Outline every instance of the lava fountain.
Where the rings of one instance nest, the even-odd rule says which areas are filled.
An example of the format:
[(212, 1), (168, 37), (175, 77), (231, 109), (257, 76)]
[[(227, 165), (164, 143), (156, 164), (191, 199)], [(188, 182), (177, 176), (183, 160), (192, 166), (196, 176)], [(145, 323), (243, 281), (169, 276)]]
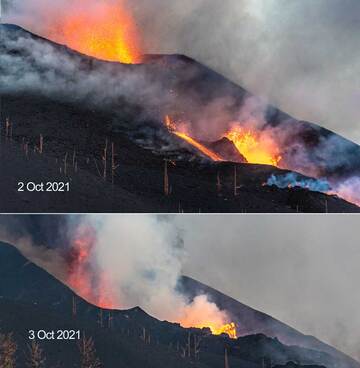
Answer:
[(282, 157), (276, 144), (273, 139), (266, 134), (258, 132), (249, 128), (244, 128), (239, 126), (235, 126), (224, 135), (224, 136), (233, 142), (238, 151), (245, 157), (248, 163), (255, 164), (263, 164), (275, 166), (279, 166)]
[(85, 0), (75, 0), (64, 16), (57, 19), (55, 28), (50, 31), (47, 36), (57, 42), (62, 43), (73, 49), (82, 53), (102, 60), (115, 61), (129, 64), (141, 62), (141, 54), (135, 21), (127, 8), (123, 0), (107, 2), (96, 2)]
[(206, 295), (197, 295), (191, 303), (184, 308), (183, 315), (180, 320), (181, 327), (190, 328), (209, 328), (214, 335), (227, 334), (231, 338), (237, 338), (237, 332), (235, 323), (230, 321), (230, 319), (226, 311), (219, 310), (216, 304), (209, 301)]
[[(99, 307), (109, 309), (119, 309), (122, 305), (119, 295), (119, 285), (113, 278), (111, 272), (106, 272), (100, 267), (96, 260), (96, 251), (98, 235), (93, 227), (84, 225), (80, 225), (75, 231), (71, 239), (71, 245), (67, 253), (66, 259), (67, 267), (67, 275), (66, 284), (80, 296), (89, 302)], [(216, 304), (208, 300), (207, 295), (197, 295), (191, 303), (181, 303), (176, 315), (172, 317), (172, 322), (178, 323), (185, 328), (209, 328), (214, 335), (226, 334), (231, 338), (237, 338), (236, 327), (225, 310), (220, 310)], [(163, 319), (168, 317), (160, 315), (155, 317)]]
[(115, 296), (114, 289), (106, 273), (100, 270), (96, 274), (94, 271), (94, 261), (92, 257), (93, 249), (96, 245), (96, 233), (91, 227), (80, 227), (76, 232), (72, 240), (71, 247), (67, 257), (68, 263), (68, 277), (66, 281), (70, 288), (74, 290), (78, 294), (89, 302), (102, 308), (113, 309), (116, 305), (117, 299)]

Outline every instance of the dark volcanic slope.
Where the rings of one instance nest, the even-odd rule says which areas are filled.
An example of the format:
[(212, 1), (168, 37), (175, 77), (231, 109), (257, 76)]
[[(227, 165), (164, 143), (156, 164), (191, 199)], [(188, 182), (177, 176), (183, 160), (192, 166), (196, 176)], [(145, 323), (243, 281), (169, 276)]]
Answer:
[[(196, 104), (199, 115), (205, 106), (225, 94), (233, 99), (228, 115), (248, 95), (244, 90), (219, 75), (188, 58), (176, 56), (151, 57), (147, 64), (127, 65), (98, 61), (31, 34), (16, 26), (0, 25), (0, 55), (6, 55), (0, 59), (0, 90), (1, 103), (0, 116), (0, 170), (2, 174), (0, 182), (0, 212), (259, 212), (335, 212), (360, 212), (359, 208), (340, 199), (305, 190), (269, 188), (262, 186), (271, 174), (280, 174), (284, 172), (271, 166), (237, 164), (238, 196), (234, 197), (234, 163), (213, 163), (200, 159), (199, 153), (175, 136), (171, 136), (160, 122), (165, 112)], [(70, 181), (70, 192), (17, 192), (18, 181), (40, 183)], [(169, 196), (164, 196), (164, 158), (177, 158), (176, 166), (169, 164)], [(269, 124), (276, 126), (286, 115), (270, 108)], [(220, 141), (213, 144), (216, 149), (226, 150), (230, 160), (235, 153), (232, 146)], [(106, 180), (104, 180), (104, 151), (107, 141)], [(43, 136), (43, 150), (39, 153), (40, 137)], [(10, 117), (11, 126), (7, 131), (5, 120)], [(112, 142), (114, 146), (114, 163), (112, 163)], [(114, 169), (114, 179), (112, 179), (112, 165)], [(219, 175), (220, 186), (216, 183)]]
[[(359, 368), (359, 364), (340, 353), (334, 354), (335, 350), (327, 346), (328, 352), (321, 352), (322, 349), (305, 349), (301, 347), (284, 345), (278, 339), (265, 336), (265, 334), (249, 334), (234, 341), (224, 336), (209, 336), (206, 330), (184, 329), (178, 325), (160, 321), (148, 315), (139, 308), (123, 311), (102, 310), (88, 303), (77, 296), (69, 289), (50, 275), (27, 260), (12, 246), (0, 242), (0, 332), (13, 332), (20, 350), (24, 350), (27, 339), (27, 330), (79, 329), (94, 339), (98, 354), (105, 368), (120, 367), (138, 368), (159, 366), (213, 368), (223, 367), (224, 362), (224, 347), (228, 349), (231, 366), (242, 368), (260, 368), (264, 359), (270, 360), (275, 364), (285, 364), (290, 361), (295, 361), (301, 364), (316, 364), (328, 367)], [(49, 363), (54, 364), (58, 361), (62, 361), (65, 368), (79, 361), (76, 342), (58, 342), (48, 341), (41, 343), (48, 357)], [(176, 347), (178, 342), (182, 346), (186, 344), (189, 333), (202, 338), (200, 359), (195, 360), (192, 352), (190, 358), (182, 358)], [(250, 311), (254, 315), (258, 313), (243, 305), (240, 311), (238, 302), (237, 319), (248, 318)], [(184, 279), (188, 290), (194, 290), (204, 286), (191, 279)], [(141, 339), (144, 329), (151, 340), (146, 343)], [(71, 313), (74, 296), (76, 301), (76, 314)], [(215, 297), (216, 291), (208, 289), (211, 296)], [(23, 355), (19, 353), (19, 361), (23, 363)], [(291, 329), (279, 322), (284, 330)], [(261, 321), (256, 325), (260, 330)], [(265, 319), (262, 324), (267, 325)]]
[(180, 286), (185, 292), (192, 297), (198, 294), (207, 293), (219, 307), (228, 311), (239, 325), (239, 333), (244, 335), (249, 334), (264, 334), (270, 337), (276, 337), (285, 344), (302, 346), (311, 349), (323, 351), (332, 355), (335, 359), (344, 360), (351, 366), (359, 364), (341, 352), (311, 336), (305, 335), (266, 314), (253, 309), (226, 295), (208, 286), (188, 277), (183, 277), (181, 281)]

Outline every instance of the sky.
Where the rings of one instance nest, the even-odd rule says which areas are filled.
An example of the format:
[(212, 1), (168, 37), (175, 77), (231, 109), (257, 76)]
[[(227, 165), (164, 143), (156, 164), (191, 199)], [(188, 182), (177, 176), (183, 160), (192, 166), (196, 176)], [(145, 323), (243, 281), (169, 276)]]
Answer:
[[(157, 0), (105, 0), (112, 2), (125, 1), (136, 21), (145, 53), (179, 53), (186, 54), (210, 66), (254, 93), (266, 98), (270, 102), (297, 118), (318, 123), (360, 144), (360, 128), (358, 122), (360, 118), (360, 63), (359, 59), (360, 41), (360, 2), (356, 0), (222, 0), (185, 0), (179, 1)], [(30, 24), (33, 31), (40, 29), (44, 19), (49, 21), (48, 2), (44, 0), (6, 0), (3, 4), (11, 2), (17, 5), (16, 11), (8, 12), (4, 19)], [(71, 0), (57, 0), (51, 3), (52, 8), (56, 7), (56, 16), (61, 16), (61, 11), (71, 11)], [(99, 0), (85, 0), (93, 3)]]
[(181, 231), (184, 246), (187, 254), (185, 258), (183, 272), (217, 289), (254, 308), (267, 313), (306, 334), (312, 335), (339, 348), (360, 360), (360, 315), (359, 311), (360, 299), (359, 285), (360, 275), (360, 250), (357, 239), (360, 222), (360, 216), (330, 215), (302, 215), (298, 216), (278, 215), (250, 215), (244, 216), (222, 215), (175, 216), (171, 219)]

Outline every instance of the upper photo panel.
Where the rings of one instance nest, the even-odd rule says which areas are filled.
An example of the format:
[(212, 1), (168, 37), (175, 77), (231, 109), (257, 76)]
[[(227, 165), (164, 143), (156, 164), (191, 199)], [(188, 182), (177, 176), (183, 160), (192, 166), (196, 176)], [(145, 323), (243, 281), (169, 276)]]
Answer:
[(119, 212), (134, 213), (217, 213), (360, 212), (360, 108), (360, 72), (358, 38), (360, 30), (360, 2), (356, 0), (296, 0), (290, 1), (258, 0), (105, 0), (4, 0), (1, 11), (0, 43), (0, 212), (95, 213)]

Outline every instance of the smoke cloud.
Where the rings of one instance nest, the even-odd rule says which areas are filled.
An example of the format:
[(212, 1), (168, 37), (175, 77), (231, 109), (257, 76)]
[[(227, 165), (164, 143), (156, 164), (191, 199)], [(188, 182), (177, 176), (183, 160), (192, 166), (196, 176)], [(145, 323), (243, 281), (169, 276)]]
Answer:
[[(5, 39), (5, 49), (14, 50), (10, 53), (6, 51), (0, 55), (0, 87), (6, 92), (22, 91), (35, 92), (68, 99), (70, 95), (72, 100), (88, 104), (95, 104), (99, 107), (110, 107), (114, 114), (114, 124), (124, 123), (127, 110), (122, 108), (124, 100), (134, 107), (131, 118), (132, 124), (126, 128), (142, 139), (139, 143), (148, 148), (174, 148), (174, 144), (168, 134), (164, 134), (158, 126), (154, 129), (141, 123), (142, 119), (150, 117), (154, 124), (160, 124), (165, 111), (173, 111), (175, 106), (187, 106), (186, 115), (190, 116), (186, 124), (187, 131), (197, 139), (212, 141), (221, 138), (228, 129), (239, 124), (244, 130), (256, 130), (258, 142), (255, 148), (257, 152), (261, 149), (271, 151), (277, 157), (281, 157), (280, 167), (318, 178), (336, 173), (344, 168), (356, 168), (358, 152), (352, 143), (334, 135), (319, 135), (319, 141), (315, 147), (307, 147), (301, 137), (307, 134), (306, 127), (285, 115), (281, 118), (276, 127), (269, 125), (268, 120), (271, 109), (264, 99), (251, 96), (245, 97), (241, 104), (236, 104), (233, 97), (227, 96), (211, 99), (205, 105), (199, 101), (199, 96), (173, 96), (170, 89), (164, 88), (163, 72), (158, 74), (160, 78), (152, 78), (161, 66), (139, 66), (135, 67), (100, 63), (91, 64), (84, 59), (56, 47), (44, 41), (34, 39), (15, 32)], [(43, 9), (50, 6), (40, 1), (27, 4), (39, 9), (31, 16), (26, 6), (14, 2), (14, 14), (20, 24), (23, 16), (30, 22), (34, 22), (34, 26), (27, 24), (30, 29), (38, 24), (46, 28), (46, 24), (35, 21)], [(70, 6), (66, 0), (55, 3), (64, 11)], [(62, 14), (55, 6), (56, 14)], [(190, 74), (194, 71), (190, 68), (186, 73)], [(89, 73), (89, 64), (94, 65)], [(311, 134), (317, 134), (315, 127)], [(356, 191), (352, 186), (349, 191)], [(89, 5), (97, 3), (89, 1)]]
[(169, 219), (152, 216), (90, 216), (70, 217), (65, 227), (62, 220), (57, 224), (66, 234), (63, 245), (51, 247), (34, 243), (32, 234), (17, 235), (16, 226), (20, 221), (12, 221), (0, 227), (0, 240), (17, 246), (22, 254), (72, 288), (82, 297), (95, 304), (106, 308), (119, 309), (127, 309), (139, 306), (158, 319), (179, 322), (183, 327), (209, 327), (218, 332), (223, 325), (232, 322), (226, 311), (221, 310), (211, 301), (209, 296), (202, 294), (191, 300), (178, 290), (183, 264), (187, 256), (179, 230)]
[[(358, 41), (360, 5), (357, 0), (320, 0), (315, 3), (311, 0), (297, 1), (253, 0), (225, 0), (220, 3), (216, 0), (184, 0), (180, 2), (170, 2), (166, 0), (133, 0), (124, 3), (134, 15), (139, 29), (145, 52), (156, 53), (182, 53), (195, 58), (219, 71), (259, 96), (267, 96), (272, 103), (298, 118), (317, 122), (360, 143), (358, 100), (359, 96), (359, 84)], [(51, 2), (44, 0), (11, 0), (11, 11), (7, 11), (5, 20), (19, 23), (41, 34), (50, 25), (53, 30), (57, 19), (77, 3), (69, 0), (59, 0)], [(87, 0), (86, 5), (88, 11), (98, 0)], [(116, 0), (106, 0), (111, 3)]]
[(189, 254), (184, 267), (185, 273), (227, 294), (244, 303), (273, 316), (306, 334), (315, 336), (359, 360), (360, 322), (358, 307), (360, 300), (357, 282), (360, 276), (359, 269), (358, 233), (359, 217), (355, 216), (328, 215), (264, 216), (196, 216), (174, 216), (174, 222), (183, 232), (184, 245)]
[[(358, 308), (360, 302), (357, 281), (360, 276), (358, 265), (360, 261), (357, 242), (358, 216), (330, 216), (302, 215), (290, 216), (173, 216), (161, 217), (146, 215), (111, 215), (107, 216), (1, 216), (0, 239), (15, 245), (25, 255), (66, 283), (69, 260), (68, 253), (74, 249), (74, 240), (78, 237), (80, 228), (90, 226), (96, 230), (96, 240), (88, 260), (92, 271), (101, 276), (105, 270), (106, 279), (115, 292), (117, 306), (123, 308), (139, 305), (159, 319), (167, 319), (191, 325), (200, 315), (205, 326), (208, 321), (229, 320), (226, 311), (220, 311), (205, 294), (191, 301), (177, 292), (177, 282), (179, 275), (186, 274), (233, 297), (241, 302), (266, 313), (286, 323), (304, 333), (315, 336), (359, 360), (360, 322)], [(50, 234), (64, 234), (57, 243)]]

